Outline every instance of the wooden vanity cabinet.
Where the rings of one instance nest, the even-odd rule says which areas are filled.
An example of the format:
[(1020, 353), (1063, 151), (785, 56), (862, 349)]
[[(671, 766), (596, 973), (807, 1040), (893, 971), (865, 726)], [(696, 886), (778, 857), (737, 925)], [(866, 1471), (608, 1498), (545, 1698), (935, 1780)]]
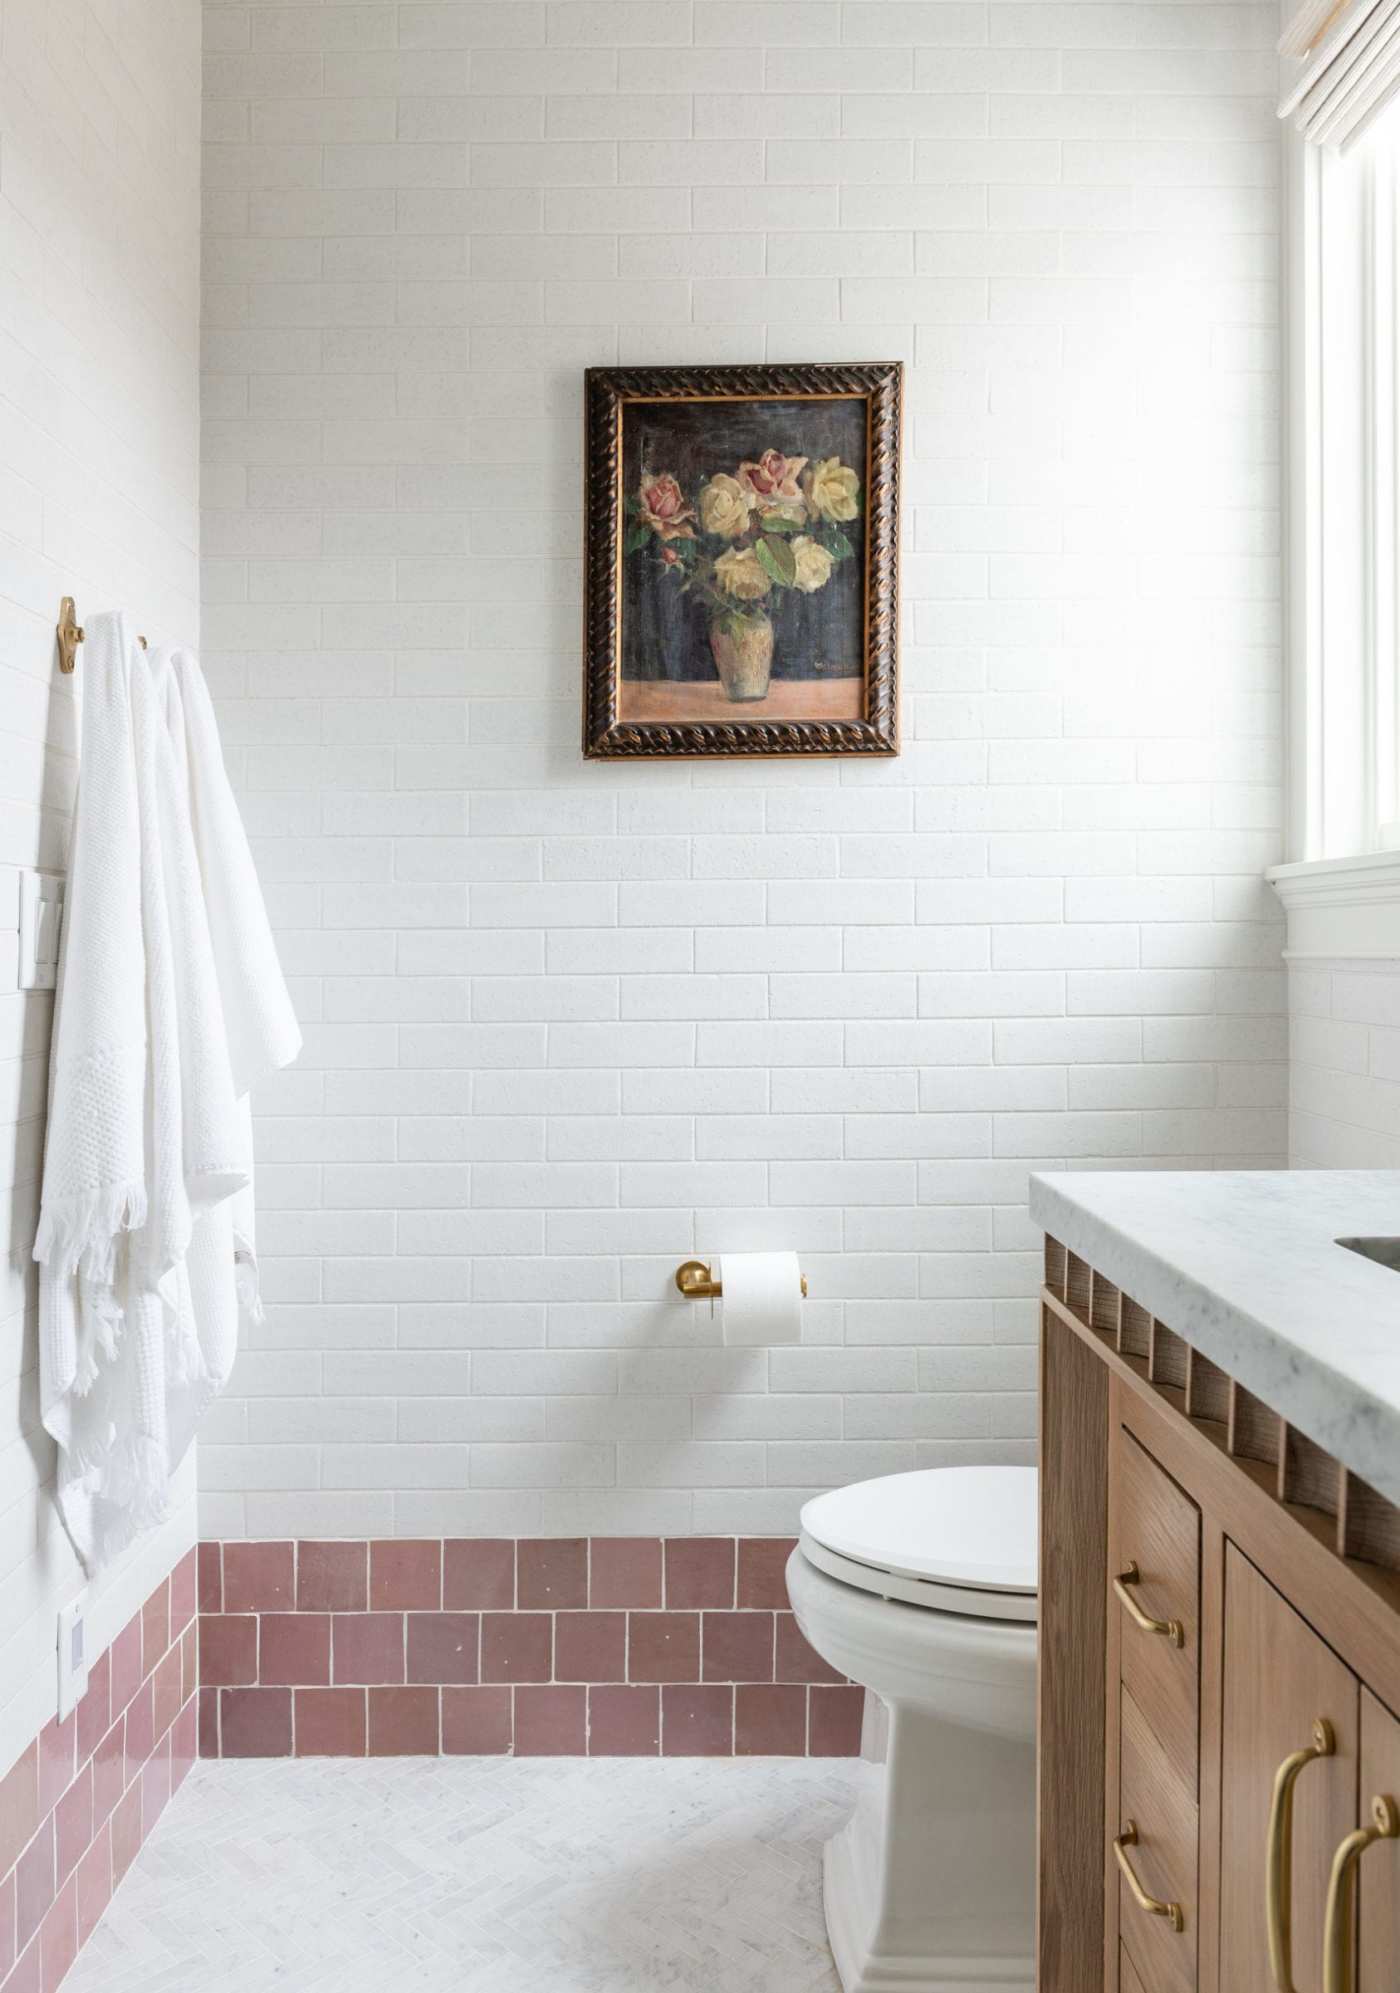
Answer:
[(1050, 1242), (1042, 1301), (1042, 1485), (1038, 1993), (1400, 1993), (1400, 1515), (1097, 1274)]

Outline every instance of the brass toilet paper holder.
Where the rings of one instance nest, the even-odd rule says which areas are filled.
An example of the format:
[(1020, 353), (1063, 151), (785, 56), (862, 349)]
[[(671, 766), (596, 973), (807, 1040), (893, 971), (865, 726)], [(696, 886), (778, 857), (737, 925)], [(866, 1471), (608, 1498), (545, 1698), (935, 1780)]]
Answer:
[[(698, 1259), (691, 1259), (681, 1264), (675, 1272), (675, 1283), (681, 1294), (690, 1299), (719, 1299), (723, 1292), (722, 1282), (713, 1278), (710, 1264)], [(804, 1299), (809, 1295), (807, 1279), (804, 1273), (800, 1278), (801, 1292)]]

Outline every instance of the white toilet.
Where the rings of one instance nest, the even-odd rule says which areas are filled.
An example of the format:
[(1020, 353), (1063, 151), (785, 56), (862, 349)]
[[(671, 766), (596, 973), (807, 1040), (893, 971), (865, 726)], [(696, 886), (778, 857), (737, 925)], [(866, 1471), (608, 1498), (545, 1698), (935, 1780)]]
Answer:
[(791, 1602), (806, 1639), (829, 1664), (867, 1689), (857, 1803), (852, 1819), (824, 1850), (824, 1900), (828, 1934), (845, 1993), (952, 1993), (991, 1987), (1033, 1993), (1037, 1476), (1032, 1468), (968, 1466), (879, 1477), (816, 1497), (801, 1510), (801, 1538), (785, 1573)]

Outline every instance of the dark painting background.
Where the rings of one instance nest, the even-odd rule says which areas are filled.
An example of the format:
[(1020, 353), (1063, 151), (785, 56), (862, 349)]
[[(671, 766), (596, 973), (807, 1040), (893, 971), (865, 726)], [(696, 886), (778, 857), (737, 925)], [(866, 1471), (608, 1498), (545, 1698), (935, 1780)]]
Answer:
[[(736, 474), (740, 461), (756, 461), (767, 447), (810, 459), (835, 456), (856, 471), (861, 483), (861, 515), (844, 528), (857, 556), (838, 564), (826, 586), (812, 595), (775, 587), (762, 604), (774, 624), (773, 679), (834, 679), (860, 676), (864, 669), (863, 590), (866, 537), (866, 458), (867, 406), (863, 400), (771, 400), (752, 402), (710, 402), (627, 405), (623, 411), (623, 496), (637, 493), (643, 474), (673, 473), (692, 506), (703, 483), (718, 472)], [(622, 677), (639, 681), (712, 681), (716, 677), (704, 608), (682, 593), (676, 577), (664, 573), (652, 547), (622, 560)]]

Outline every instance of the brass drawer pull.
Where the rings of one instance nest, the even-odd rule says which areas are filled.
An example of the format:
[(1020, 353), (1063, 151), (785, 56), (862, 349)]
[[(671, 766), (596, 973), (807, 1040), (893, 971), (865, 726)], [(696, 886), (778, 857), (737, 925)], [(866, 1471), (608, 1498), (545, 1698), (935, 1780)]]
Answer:
[(1275, 1775), (1266, 1849), (1266, 1912), (1271, 1971), (1278, 1993), (1295, 1993), (1291, 1967), (1291, 1904), (1293, 1789), (1299, 1774), (1310, 1762), (1333, 1755), (1336, 1742), (1331, 1724), (1323, 1717), (1314, 1722), (1311, 1745), (1295, 1751), (1282, 1761)]
[(1130, 1819), (1125, 1824), (1120, 1834), (1112, 1843), (1117, 1864), (1138, 1907), (1147, 1914), (1167, 1918), (1174, 1932), (1181, 1932), (1184, 1928), (1184, 1916), (1180, 1903), (1158, 1900), (1145, 1890), (1135, 1873), (1126, 1853), (1127, 1848), (1138, 1845), (1139, 1837), (1136, 1823)]
[(1355, 1921), (1355, 1868), (1362, 1854), (1374, 1841), (1400, 1839), (1400, 1811), (1393, 1797), (1379, 1795), (1371, 1801), (1372, 1825), (1358, 1829), (1345, 1838), (1336, 1850), (1331, 1871), (1325, 1915), (1323, 1949), (1324, 1993), (1352, 1993), (1354, 1974), (1352, 1935)]
[(1175, 1619), (1163, 1620), (1153, 1618), (1144, 1612), (1130, 1588), (1142, 1582), (1138, 1564), (1134, 1561), (1112, 1581), (1112, 1588), (1116, 1598), (1138, 1628), (1144, 1632), (1167, 1637), (1174, 1647), (1181, 1648), (1184, 1644), (1184, 1630), (1181, 1622)]

